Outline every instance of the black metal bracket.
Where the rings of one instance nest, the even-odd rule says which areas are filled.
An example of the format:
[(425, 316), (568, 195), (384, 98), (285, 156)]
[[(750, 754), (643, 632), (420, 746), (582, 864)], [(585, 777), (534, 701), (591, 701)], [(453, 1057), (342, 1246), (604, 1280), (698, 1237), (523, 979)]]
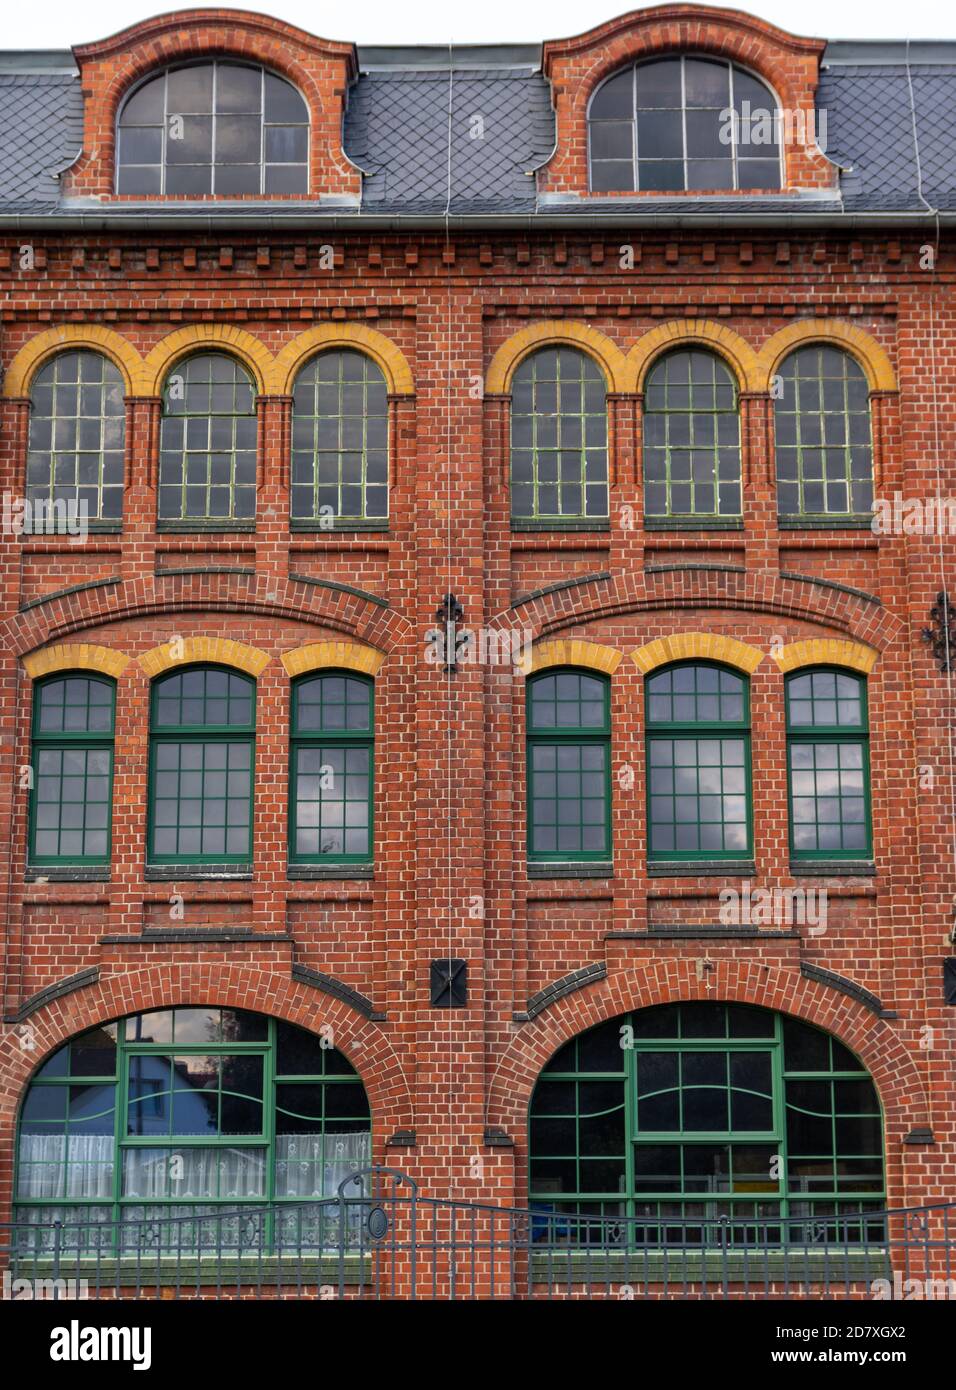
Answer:
[(922, 629), (921, 637), (932, 645), (933, 655), (941, 671), (948, 672), (956, 668), (956, 611), (945, 589), (937, 595), (936, 601), (930, 612), (932, 627)]
[(430, 995), (432, 1008), (459, 1008), (467, 1006), (467, 963), (464, 959), (450, 958), (432, 960), (430, 971)]

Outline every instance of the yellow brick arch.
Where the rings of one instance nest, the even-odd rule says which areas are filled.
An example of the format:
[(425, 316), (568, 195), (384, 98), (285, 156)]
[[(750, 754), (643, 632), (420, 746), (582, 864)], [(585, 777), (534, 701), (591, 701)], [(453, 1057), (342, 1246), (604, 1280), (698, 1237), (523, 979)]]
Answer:
[(365, 644), (342, 641), (325, 641), (303, 645), (284, 654), (281, 659), (288, 676), (294, 677), (324, 668), (350, 670), (375, 677), (385, 660), (385, 654)]
[(274, 360), (267, 348), (252, 334), (236, 326), (223, 324), (201, 324), (185, 327), (172, 333), (158, 343), (142, 362), (140, 374), (134, 386), (135, 395), (160, 396), (168, 373), (179, 361), (195, 352), (219, 350), (238, 359), (249, 371), (255, 381), (257, 392), (263, 394), (269, 390)]
[(623, 653), (612, 647), (583, 640), (571, 639), (541, 642), (532, 647), (529, 659), (520, 664), (526, 676), (555, 666), (576, 666), (598, 671), (610, 675), (616, 671), (623, 657)]
[(769, 338), (757, 355), (760, 380), (759, 391), (769, 391), (772, 380), (786, 356), (796, 348), (816, 342), (844, 349), (857, 361), (864, 371), (871, 391), (896, 391), (898, 387), (895, 373), (888, 354), (870, 334), (845, 321), (833, 319), (812, 319), (793, 323), (780, 330)]
[(152, 678), (172, 668), (197, 663), (210, 663), (232, 667), (257, 678), (271, 659), (269, 654), (259, 649), (237, 641), (213, 636), (194, 636), (183, 638), (173, 638), (138, 657), (139, 665), (148, 677)]
[(100, 353), (111, 361), (122, 374), (126, 394), (135, 394), (142, 369), (143, 360), (136, 348), (120, 334), (110, 329), (92, 324), (66, 324), (45, 330), (30, 339), (16, 354), (6, 372), (3, 384), (3, 394), (6, 398), (28, 396), (34, 375), (51, 358), (64, 351), (86, 349)]
[(879, 652), (861, 643), (846, 639), (808, 639), (789, 644), (771, 654), (782, 672), (788, 673), (801, 667), (821, 665), (845, 667), (869, 675), (878, 661)]
[(118, 650), (100, 645), (83, 643), (70, 644), (64, 643), (40, 649), (22, 657), (22, 664), (29, 677), (34, 680), (59, 672), (72, 670), (95, 672), (116, 679), (123, 673), (132, 658)]
[(732, 638), (715, 633), (690, 632), (676, 634), (658, 639), (631, 652), (631, 656), (640, 671), (646, 675), (657, 668), (676, 661), (698, 659), (719, 662), (733, 667), (748, 675), (752, 673), (763, 659), (764, 654), (760, 649)]
[(739, 389), (745, 391), (764, 390), (759, 373), (757, 354), (749, 343), (727, 325), (705, 319), (688, 319), (665, 323), (643, 335), (629, 351), (627, 359), (627, 392), (643, 391), (648, 371), (658, 358), (671, 349), (697, 347), (711, 350), (724, 360), (736, 377)]
[(603, 371), (609, 392), (618, 393), (626, 390), (627, 358), (616, 344), (603, 333), (587, 324), (568, 320), (537, 323), (520, 330), (499, 347), (493, 357), (487, 372), (485, 389), (488, 394), (504, 394), (510, 391), (513, 374), (522, 361), (536, 349), (548, 346), (576, 347), (596, 361)]
[(266, 390), (271, 394), (290, 394), (297, 374), (308, 359), (327, 348), (351, 348), (370, 357), (382, 371), (391, 395), (413, 395), (415, 390), (413, 375), (408, 362), (401, 350), (385, 335), (362, 324), (336, 323), (322, 323), (300, 334), (281, 349), (273, 361)]

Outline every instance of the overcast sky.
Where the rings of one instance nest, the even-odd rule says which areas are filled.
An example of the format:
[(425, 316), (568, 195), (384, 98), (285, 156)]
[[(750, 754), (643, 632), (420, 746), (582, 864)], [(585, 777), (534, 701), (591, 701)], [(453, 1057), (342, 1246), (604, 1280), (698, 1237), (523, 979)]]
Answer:
[[(233, 3), (234, 8), (264, 11), (325, 37), (362, 43), (405, 43), (426, 44), (498, 42), (533, 42), (580, 33), (630, 8), (624, 0), (522, 0), (476, 0), (453, 3), (448, 0), (419, 0), (411, 6), (392, 0), (349, 0), (349, 4), (320, 6), (313, 0), (275, 0), (256, 4)], [(802, 0), (797, 4), (776, 0), (754, 0), (742, 7), (793, 32), (825, 38), (956, 38), (956, 5), (953, 0)], [(108, 36), (144, 18), (175, 8), (157, 0), (91, 0), (78, 6), (74, 0), (44, 0), (36, 5), (6, 1), (0, 38), (0, 48), (63, 48)], [(176, 8), (214, 8), (198, 4)]]

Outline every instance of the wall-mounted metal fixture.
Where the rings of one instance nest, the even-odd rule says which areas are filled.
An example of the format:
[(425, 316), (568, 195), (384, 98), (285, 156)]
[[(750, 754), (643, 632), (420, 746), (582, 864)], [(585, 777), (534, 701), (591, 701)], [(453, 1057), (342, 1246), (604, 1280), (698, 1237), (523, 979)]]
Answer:
[(431, 646), (433, 655), (430, 659), (436, 664), (441, 664), (452, 673), (458, 669), (458, 663), (464, 649), (470, 641), (470, 634), (459, 627), (464, 617), (464, 609), (454, 593), (447, 593), (436, 612), (436, 618), (442, 627), (430, 629), (426, 637)]
[(437, 1008), (461, 1008), (467, 1006), (467, 963), (464, 959), (444, 958), (431, 961), (430, 982), (431, 1006)]
[(932, 645), (933, 654), (941, 671), (948, 672), (956, 668), (956, 610), (945, 589), (937, 595), (936, 601), (930, 612), (931, 627), (922, 629), (922, 638)]
[(956, 1006), (956, 957), (944, 958), (943, 967), (944, 1003), (949, 1006)]

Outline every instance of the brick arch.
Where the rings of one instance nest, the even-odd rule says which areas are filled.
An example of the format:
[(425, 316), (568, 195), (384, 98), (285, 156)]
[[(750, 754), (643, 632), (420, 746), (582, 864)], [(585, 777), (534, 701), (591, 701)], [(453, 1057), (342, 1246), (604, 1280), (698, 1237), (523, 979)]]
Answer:
[[(0, 1042), (0, 1149), (14, 1143), (19, 1102), (31, 1077), (44, 1058), (79, 1032), (128, 1014), (175, 1006), (213, 1005), (253, 1010), (316, 1032), (320, 1025), (331, 1026), (333, 1043), (356, 1068), (367, 1090), (378, 1142), (395, 1129), (414, 1129), (414, 1111), (410, 1086), (394, 1048), (382, 1028), (340, 999), (317, 991), (257, 963), (250, 965), (217, 964), (213, 971), (207, 962), (179, 962), (143, 967), (108, 976), (46, 1004), (29, 1017), (29, 1031), (8, 1029)], [(23, 1045), (25, 1036), (34, 1044), (28, 1051)]]
[(699, 347), (712, 351), (728, 365), (737, 379), (738, 388), (744, 392), (765, 389), (761, 384), (757, 355), (749, 343), (726, 325), (703, 319), (689, 319), (665, 323), (645, 334), (635, 343), (628, 353), (626, 384), (623, 389), (630, 392), (643, 391), (649, 370), (658, 359), (673, 348)]
[(268, 393), (283, 395), (291, 394), (296, 376), (309, 359), (326, 349), (351, 348), (371, 358), (384, 374), (390, 395), (414, 395), (414, 380), (408, 361), (398, 346), (383, 334), (363, 324), (334, 322), (317, 325), (294, 338), (278, 352), (272, 365), (267, 386)]
[(858, 363), (866, 375), (870, 391), (894, 392), (899, 389), (894, 369), (887, 353), (874, 337), (854, 325), (835, 319), (813, 319), (790, 324), (771, 336), (760, 349), (757, 360), (758, 390), (769, 391), (773, 377), (786, 357), (795, 349), (815, 342), (843, 349)]
[(163, 643), (140, 656), (137, 661), (147, 676), (151, 678), (177, 667), (200, 662), (210, 662), (240, 670), (254, 677), (258, 677), (271, 660), (269, 654), (259, 649), (231, 639), (200, 635), (187, 637), (175, 642)]
[(170, 334), (156, 345), (142, 362), (138, 376), (133, 383), (136, 395), (157, 397), (161, 395), (166, 376), (178, 362), (198, 351), (218, 350), (239, 360), (251, 374), (260, 394), (267, 393), (274, 361), (272, 354), (254, 335), (233, 325), (203, 323), (182, 328)]
[(669, 959), (615, 973), (547, 1006), (515, 1035), (499, 1061), (489, 1090), (488, 1127), (504, 1129), (524, 1149), (527, 1110), (536, 1080), (546, 1062), (563, 1043), (591, 1027), (636, 1009), (672, 1002), (709, 1000), (757, 1005), (799, 1018), (832, 1033), (858, 1056), (871, 1075), (883, 1103), (886, 1135), (900, 1141), (910, 1129), (929, 1126), (929, 1111), (923, 1076), (887, 1020), (879, 1018), (855, 999), (803, 976), (797, 968), (769, 968), (755, 961), (717, 960), (708, 976), (711, 988), (703, 989), (694, 959)]
[(322, 669), (340, 669), (356, 671), (374, 677), (379, 671), (385, 660), (385, 654), (364, 644), (349, 642), (322, 642), (303, 645), (284, 654), (281, 659), (287, 674), (292, 677)]
[(673, 614), (680, 609), (710, 609), (756, 613), (814, 624), (828, 634), (838, 634), (883, 652), (903, 633), (903, 623), (883, 606), (855, 590), (842, 591), (817, 578), (749, 572), (717, 565), (682, 568), (674, 565), (665, 571), (586, 577), (559, 590), (519, 600), (491, 620), (490, 626), (530, 632), (533, 641), (586, 634), (568, 631), (610, 617), (649, 612)]
[(94, 324), (64, 324), (44, 331), (34, 336), (18, 351), (7, 369), (3, 382), (3, 396), (17, 398), (28, 397), (35, 374), (53, 357), (62, 352), (80, 349), (85, 349), (102, 354), (115, 365), (121, 374), (126, 394), (135, 394), (142, 374), (143, 360), (136, 348), (123, 336), (111, 329)]
[(697, 659), (717, 661), (732, 666), (748, 675), (752, 674), (765, 655), (759, 648), (716, 633), (686, 632), (655, 640), (630, 653), (632, 659), (643, 674), (647, 674), (659, 667), (674, 661)]
[(131, 618), (168, 617), (177, 613), (188, 614), (236, 613), (269, 619), (288, 619), (337, 631), (388, 653), (407, 644), (414, 630), (406, 617), (363, 596), (310, 586), (303, 595), (296, 592), (301, 586), (290, 580), (277, 594), (277, 580), (264, 572), (237, 598), (228, 575), (216, 586), (217, 576), (199, 575), (184, 584), (176, 600), (161, 600), (151, 579), (131, 580), (120, 586), (98, 584), (82, 593), (55, 596), (7, 619), (0, 627), (0, 640), (6, 650), (22, 655), (81, 632)]
[(620, 348), (604, 334), (587, 324), (569, 320), (556, 320), (529, 325), (508, 338), (496, 351), (487, 371), (485, 389), (488, 394), (508, 394), (515, 370), (533, 351), (546, 346), (563, 346), (576, 348), (592, 358), (602, 370), (610, 393), (628, 390), (625, 381), (627, 373), (626, 359)]
[(787, 672), (810, 665), (833, 665), (856, 670), (864, 674), (870, 674), (877, 664), (879, 653), (861, 643), (831, 639), (811, 639), (785, 645), (780, 651), (771, 654), (782, 671)]
[(623, 658), (623, 653), (612, 647), (583, 640), (546, 641), (533, 647), (530, 653), (530, 659), (520, 664), (526, 675), (556, 666), (575, 666), (596, 670), (609, 675), (615, 672)]
[(22, 664), (28, 676), (33, 680), (62, 671), (74, 671), (78, 670), (96, 672), (117, 679), (127, 667), (131, 658), (118, 649), (95, 644), (79, 643), (52, 645), (22, 657)]

